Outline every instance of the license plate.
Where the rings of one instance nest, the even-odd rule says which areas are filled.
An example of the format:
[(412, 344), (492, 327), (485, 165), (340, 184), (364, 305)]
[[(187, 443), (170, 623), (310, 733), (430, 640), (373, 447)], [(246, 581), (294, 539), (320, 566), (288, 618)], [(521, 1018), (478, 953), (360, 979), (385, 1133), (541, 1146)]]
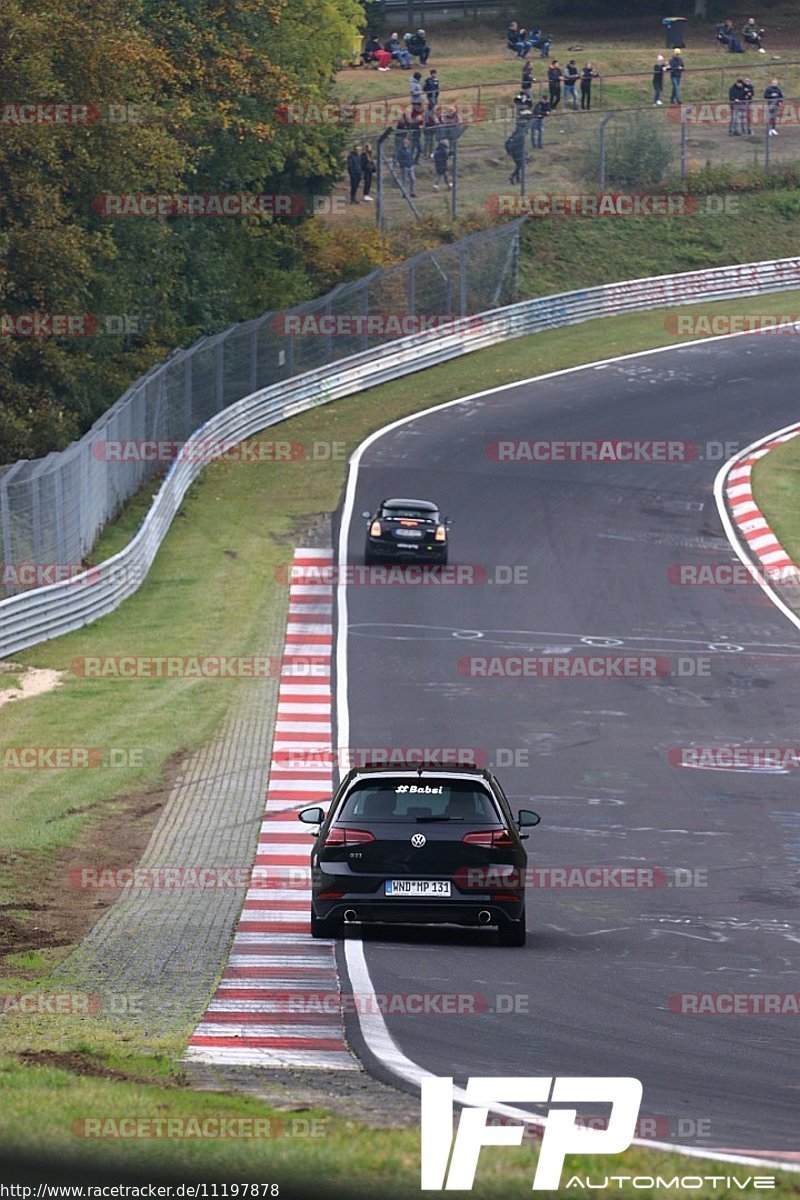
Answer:
[(451, 896), (451, 886), (450, 881), (408, 880), (390, 880), (385, 882), (385, 893), (387, 897), (406, 896), (418, 897), (423, 896)]
[(423, 530), (407, 529), (396, 529), (395, 532), (396, 537), (401, 538), (419, 539), (423, 537)]

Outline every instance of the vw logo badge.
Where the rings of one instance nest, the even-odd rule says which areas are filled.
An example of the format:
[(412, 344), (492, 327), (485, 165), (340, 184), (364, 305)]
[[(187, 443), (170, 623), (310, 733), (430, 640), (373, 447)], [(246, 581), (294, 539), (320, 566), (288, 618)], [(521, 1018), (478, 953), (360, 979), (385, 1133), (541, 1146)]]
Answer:
[(427, 840), (425, 835), (421, 833), (415, 833), (411, 838), (411, 844), (416, 848), (420, 848), (424, 846)]

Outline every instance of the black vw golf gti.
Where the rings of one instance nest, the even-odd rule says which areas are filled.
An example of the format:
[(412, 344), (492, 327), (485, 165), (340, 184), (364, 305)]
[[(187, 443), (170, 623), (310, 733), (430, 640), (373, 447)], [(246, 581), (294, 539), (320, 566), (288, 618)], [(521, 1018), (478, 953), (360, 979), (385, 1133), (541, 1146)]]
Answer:
[(356, 768), (347, 774), (332, 800), (327, 816), (320, 806), (300, 811), (299, 820), (318, 827), (311, 853), (312, 894), (311, 931), (314, 937), (334, 937), (344, 924), (381, 922), (496, 926), (501, 945), (525, 945), (525, 870), (527, 863), (523, 827), (539, 824), (535, 811), (522, 809), (515, 820), (503, 790), (489, 771), (470, 767), (382, 767)]

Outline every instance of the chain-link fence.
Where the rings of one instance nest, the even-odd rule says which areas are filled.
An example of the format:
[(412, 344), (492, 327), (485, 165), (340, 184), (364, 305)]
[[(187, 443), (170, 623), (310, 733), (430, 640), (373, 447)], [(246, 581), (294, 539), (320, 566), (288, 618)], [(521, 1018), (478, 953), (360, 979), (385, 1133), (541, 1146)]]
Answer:
[[(64, 579), (77, 572), (101, 530), (129, 497), (187, 450), (190, 437), (216, 413), (253, 392), (422, 329), (458, 329), (458, 320), (517, 300), (517, 263), (521, 220), (433, 251), (424, 251), (395, 268), (377, 270), (361, 280), (340, 286), (321, 298), (281, 313), (270, 313), (201, 340), (152, 369), (138, 381), (80, 439), (65, 450), (38, 460), (17, 462), (0, 474), (0, 533), (3, 553), (1, 594), (9, 595)], [(216, 457), (222, 450), (201, 442), (188, 447), (191, 453)]]

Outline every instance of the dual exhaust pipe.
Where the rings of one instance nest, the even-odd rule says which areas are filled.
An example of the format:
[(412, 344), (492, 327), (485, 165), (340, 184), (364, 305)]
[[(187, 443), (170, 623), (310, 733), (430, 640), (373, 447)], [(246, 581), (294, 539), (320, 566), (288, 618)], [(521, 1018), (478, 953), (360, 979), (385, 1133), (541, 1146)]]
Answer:
[[(358, 915), (356, 909), (348, 908), (343, 912), (343, 920), (346, 925), (358, 921)], [(478, 923), (481, 925), (491, 924), (493, 919), (490, 911), (486, 910), (480, 910), (478, 914)]]

